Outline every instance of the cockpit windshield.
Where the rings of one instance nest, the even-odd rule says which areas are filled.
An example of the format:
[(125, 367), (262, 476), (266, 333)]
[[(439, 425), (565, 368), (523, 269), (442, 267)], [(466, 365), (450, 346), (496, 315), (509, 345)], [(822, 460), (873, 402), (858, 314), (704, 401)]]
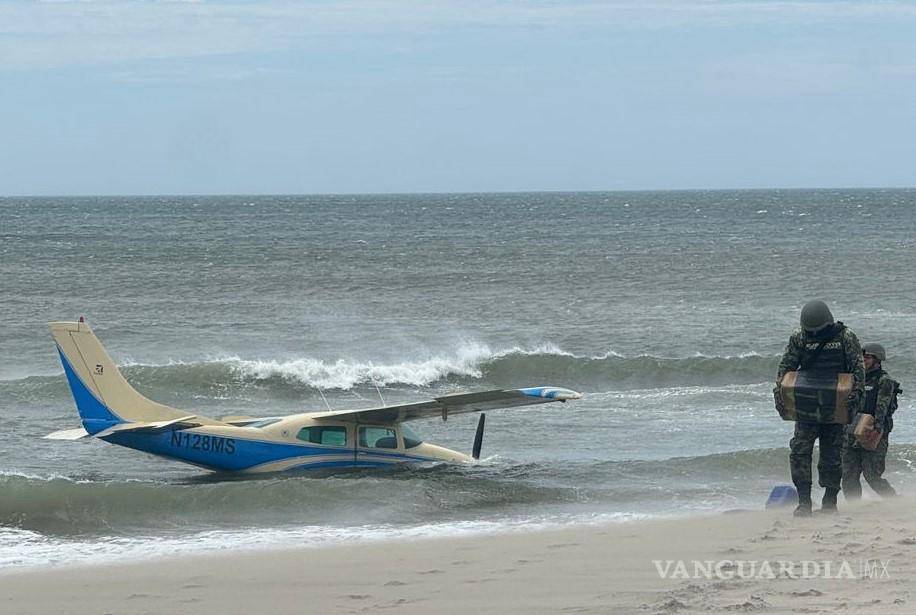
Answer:
[(405, 448), (406, 449), (414, 448), (422, 443), (422, 438), (418, 435), (405, 424), (400, 425)]
[(245, 425), (248, 427), (258, 428), (262, 428), (267, 426), (278, 422), (282, 419), (278, 418), (267, 418), (269, 419), (264, 419)]

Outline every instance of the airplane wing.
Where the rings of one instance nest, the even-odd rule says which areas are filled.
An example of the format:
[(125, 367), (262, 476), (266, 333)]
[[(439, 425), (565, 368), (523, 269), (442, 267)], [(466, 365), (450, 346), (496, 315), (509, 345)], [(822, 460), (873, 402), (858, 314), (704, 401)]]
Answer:
[(440, 416), (445, 420), (448, 415), (560, 401), (581, 398), (581, 394), (568, 389), (553, 387), (534, 387), (522, 389), (497, 390), (442, 396), (429, 401), (358, 410), (331, 411), (311, 414), (311, 418), (333, 418), (338, 420), (366, 422), (391, 422), (408, 421), (423, 418)]

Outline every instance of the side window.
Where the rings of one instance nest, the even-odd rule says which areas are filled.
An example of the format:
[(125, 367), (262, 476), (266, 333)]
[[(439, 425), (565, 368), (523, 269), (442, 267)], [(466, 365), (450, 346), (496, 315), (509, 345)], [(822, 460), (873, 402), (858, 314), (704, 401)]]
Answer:
[(312, 426), (301, 428), (297, 435), (297, 439), (310, 443), (335, 446), (346, 446), (346, 427), (340, 426)]
[(397, 449), (397, 439), (395, 431), (391, 429), (380, 427), (363, 426), (359, 428), (359, 446), (369, 448), (374, 448)]

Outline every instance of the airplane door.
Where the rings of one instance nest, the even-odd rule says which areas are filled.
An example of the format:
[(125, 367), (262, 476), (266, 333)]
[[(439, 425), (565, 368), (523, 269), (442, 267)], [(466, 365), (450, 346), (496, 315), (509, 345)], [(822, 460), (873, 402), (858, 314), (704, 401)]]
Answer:
[(378, 467), (402, 461), (403, 457), (396, 428), (390, 425), (379, 425), (357, 424), (356, 429), (356, 465), (366, 467)]

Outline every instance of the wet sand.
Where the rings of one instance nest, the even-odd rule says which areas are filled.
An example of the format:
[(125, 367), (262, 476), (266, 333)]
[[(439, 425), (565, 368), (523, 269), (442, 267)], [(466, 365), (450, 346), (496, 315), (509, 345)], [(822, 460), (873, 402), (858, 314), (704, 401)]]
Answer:
[(0, 576), (0, 612), (5, 614), (34, 613), (138, 614), (145, 613), (366, 613), (384, 611), (403, 613), (668, 613), (750, 612), (783, 613), (913, 613), (916, 609), (916, 522), (912, 499), (898, 498), (887, 502), (871, 501), (841, 506), (841, 513), (794, 520), (790, 510), (728, 513), (688, 519), (658, 520), (523, 533), (252, 552), (228, 552), (211, 555), (105, 565), (3, 572)]

